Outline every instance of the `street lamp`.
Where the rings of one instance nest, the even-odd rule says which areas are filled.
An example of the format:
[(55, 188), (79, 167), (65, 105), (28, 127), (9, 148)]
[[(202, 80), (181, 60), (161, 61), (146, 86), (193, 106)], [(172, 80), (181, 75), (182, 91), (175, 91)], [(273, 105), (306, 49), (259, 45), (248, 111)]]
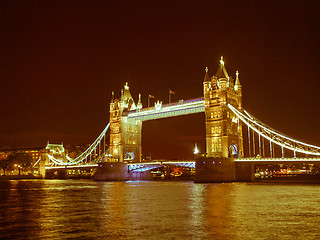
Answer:
[(199, 152), (199, 150), (197, 146), (197, 143), (195, 143), (195, 145), (194, 152), (193, 152), (196, 156)]

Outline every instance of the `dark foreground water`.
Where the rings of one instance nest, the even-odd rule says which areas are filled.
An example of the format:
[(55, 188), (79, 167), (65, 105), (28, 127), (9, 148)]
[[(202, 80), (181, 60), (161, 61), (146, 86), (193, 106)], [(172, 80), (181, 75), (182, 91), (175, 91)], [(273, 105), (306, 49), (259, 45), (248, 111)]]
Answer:
[(22, 180), (18, 181), (0, 181), (0, 239), (320, 239), (320, 185), (294, 184), (256, 184), (238, 183), (216, 184), (195, 184), (191, 182), (100, 182), (76, 180)]

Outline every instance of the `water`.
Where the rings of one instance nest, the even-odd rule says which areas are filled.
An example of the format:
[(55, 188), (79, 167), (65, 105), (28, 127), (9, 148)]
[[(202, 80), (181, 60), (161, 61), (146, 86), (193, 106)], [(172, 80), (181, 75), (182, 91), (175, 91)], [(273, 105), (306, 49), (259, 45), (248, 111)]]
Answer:
[(24, 181), (0, 181), (0, 239), (320, 239), (320, 185), (296, 184), (259, 184), (237, 183), (215, 184), (196, 184), (189, 182), (99, 182), (80, 180), (26, 180)]

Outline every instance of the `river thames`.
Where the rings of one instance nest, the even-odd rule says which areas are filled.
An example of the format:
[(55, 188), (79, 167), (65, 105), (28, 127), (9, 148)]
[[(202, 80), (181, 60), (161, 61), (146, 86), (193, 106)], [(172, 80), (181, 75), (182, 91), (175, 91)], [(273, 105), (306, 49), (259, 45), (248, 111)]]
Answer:
[(243, 183), (196, 184), (189, 182), (142, 181), (130, 182), (96, 182), (88, 180), (14, 180), (10, 181), (0, 181), (0, 239), (320, 239), (320, 185), (314, 184), (265, 184)]

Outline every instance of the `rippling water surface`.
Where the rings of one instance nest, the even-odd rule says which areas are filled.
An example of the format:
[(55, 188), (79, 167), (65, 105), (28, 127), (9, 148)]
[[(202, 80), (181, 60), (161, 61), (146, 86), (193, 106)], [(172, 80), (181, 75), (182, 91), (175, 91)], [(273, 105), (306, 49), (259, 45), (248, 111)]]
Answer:
[(237, 183), (215, 184), (196, 184), (189, 182), (102, 182), (75, 180), (28, 180), (24, 181), (0, 181), (0, 239), (153, 239), (320, 239), (320, 185), (294, 184), (259, 184)]

